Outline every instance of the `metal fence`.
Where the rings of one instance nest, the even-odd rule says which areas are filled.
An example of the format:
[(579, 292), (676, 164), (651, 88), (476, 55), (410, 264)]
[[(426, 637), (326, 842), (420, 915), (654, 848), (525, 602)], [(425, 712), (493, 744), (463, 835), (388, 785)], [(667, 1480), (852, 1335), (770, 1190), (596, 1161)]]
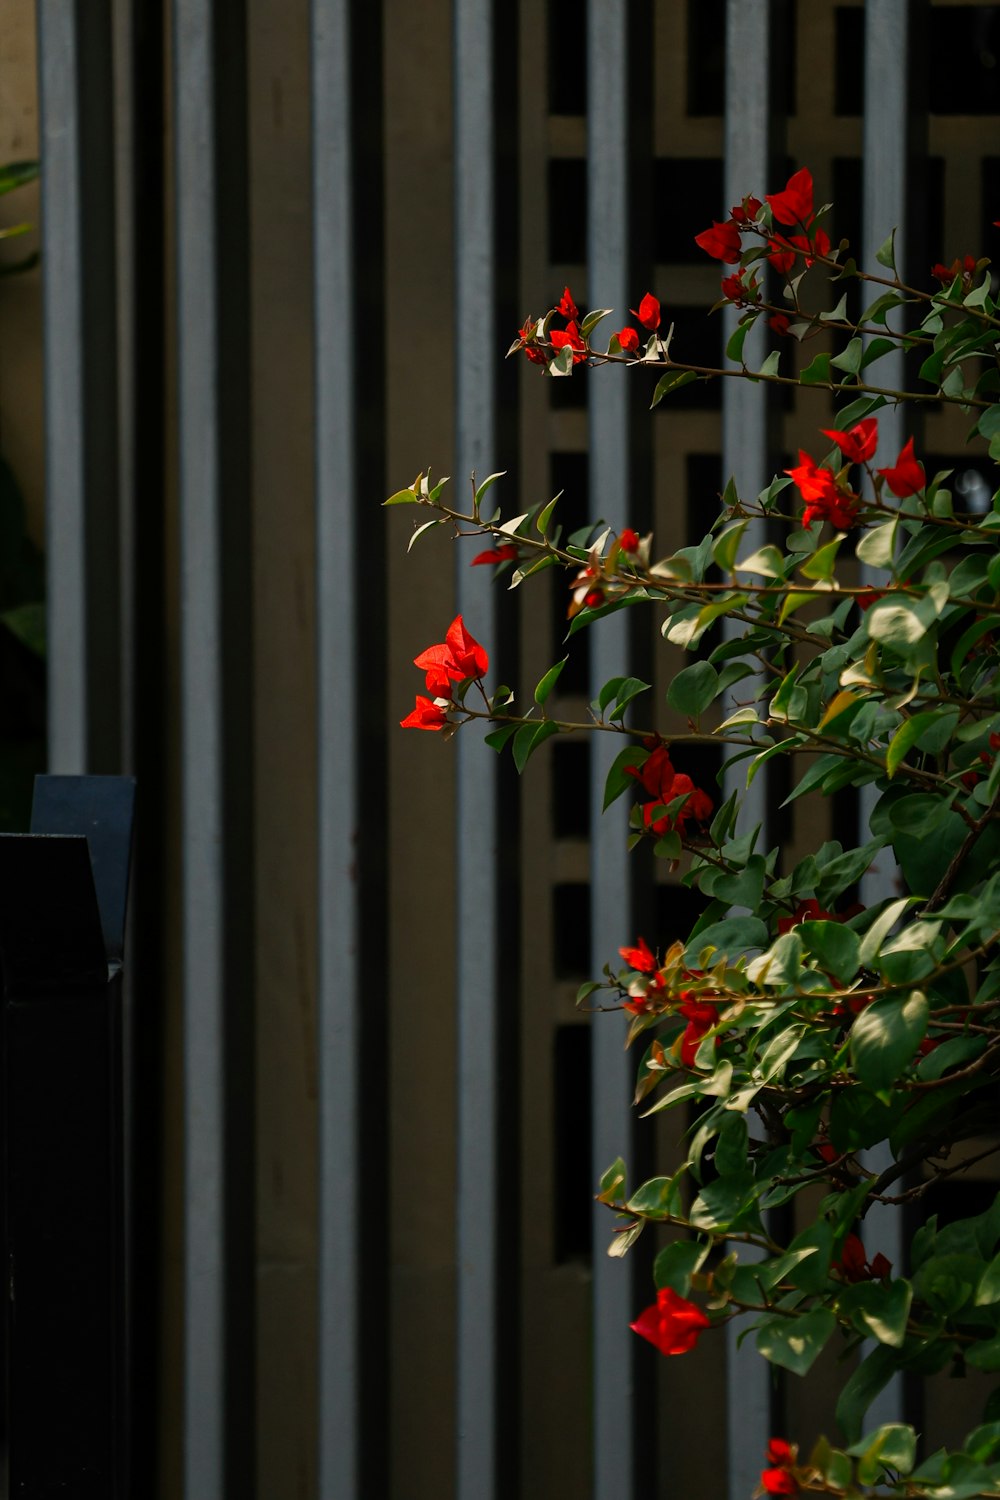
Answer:
[[(137, 1376), (134, 1492), (213, 1500), (231, 1496), (488, 1500), (514, 1494), (749, 1496), (772, 1428), (802, 1410), (733, 1338), (707, 1378), (654, 1369), (626, 1326), (642, 1304), (641, 1270), (604, 1256), (604, 1211), (556, 1276), (525, 1270), (534, 1215), (552, 1215), (553, 1172), (537, 1169), (535, 1121), (551, 1153), (559, 1081), (530, 1062), (537, 1023), (523, 996), (564, 1015), (573, 978), (531, 956), (556, 919), (587, 910), (594, 971), (653, 916), (633, 890), (620, 813), (599, 822), (606, 763), (599, 746), (584, 767), (582, 828), (538, 832), (554, 792), (514, 791), (471, 732), (454, 745), (454, 807), (432, 831), (414, 815), (410, 777), (442, 809), (425, 749), (395, 749), (400, 663), (424, 646), (423, 624), (462, 609), (521, 681), (552, 636), (550, 603), (530, 604), (521, 640), (481, 570), (456, 567), (453, 601), (438, 578), (400, 583), (398, 536), (377, 503), (429, 462), (450, 462), (455, 481), (509, 467), (529, 501), (575, 456), (594, 509), (684, 538), (706, 464), (756, 493), (792, 446), (798, 416), (729, 381), (719, 411), (683, 407), (654, 425), (625, 381), (590, 381), (588, 409), (558, 407), (499, 357), (528, 308), (540, 309), (570, 274), (590, 305), (625, 309), (648, 283), (677, 304), (678, 330), (715, 297), (710, 268), (681, 266), (669, 240), (695, 234), (694, 203), (717, 214), (818, 151), (817, 176), (845, 188), (835, 225), (858, 221), (866, 260), (893, 224), (918, 241), (907, 215), (929, 151), (920, 59), (931, 12), (993, 9), (876, 0), (524, 3), (339, 0), (248, 6), (240, 0), (38, 0), (43, 144), (51, 771), (136, 773), (140, 783), (135, 975), (131, 1008), (134, 1358)], [(261, 1205), (273, 1147), (264, 1120), (283, 1087), (301, 1092), (310, 1139), (280, 1146), (318, 1164), (296, 1267), (311, 1285), (293, 1321), (304, 1370), (294, 1419), (272, 1407), (293, 1347), (262, 1271)], [(636, 1142), (622, 1029), (606, 1017), (590, 1029), (591, 1102), (578, 1106), (594, 1174)], [(275, 233), (312, 244), (296, 273), (297, 394), (279, 390), (266, 362), (279, 344), (266, 303)], [(411, 1285), (407, 1226), (438, 1239), (408, 1178), (416, 1159), (454, 1200), (454, 1257)], [(270, 672), (270, 633), (299, 611), (300, 660), (315, 668), (314, 696), (295, 657), (298, 714), (313, 730), (284, 760), (273, 751), (287, 690)], [(300, 974), (260, 975), (285, 946), (282, 873), (300, 862), (317, 870)], [(452, 1091), (436, 1101), (430, 1075), (411, 1146), (408, 996), (423, 1007)], [(590, 646), (589, 679), (598, 684), (651, 649), (618, 618)], [(273, 1072), (264, 1036), (316, 1024), (301, 1044), (311, 1082)], [(430, 452), (398, 434), (407, 396), (420, 413), (436, 402), (447, 452)], [(268, 555), (283, 506), (294, 512), (297, 595)], [(534, 1405), (533, 1366), (569, 1364), (562, 1405)], [(305, 174), (307, 127), (312, 187), (289, 209), (276, 182), (294, 151)], [(401, 888), (400, 870), (421, 869), (403, 838), (426, 840), (430, 892)], [(436, 972), (415, 977), (403, 954), (428, 950), (428, 912), (434, 911)], [(440, 1363), (406, 1365), (434, 1316)], [(968, 148), (958, 133), (936, 148), (961, 175)], [(975, 156), (984, 198), (995, 158), (984, 138)], [(291, 1019), (274, 1009), (283, 987), (306, 996)], [(701, 1455), (672, 1451), (683, 1430), (702, 1433)], [(1000, 101), (977, 109), (996, 143)], [(863, 70), (863, 110), (842, 99)], [(312, 543), (301, 536), (302, 503), (315, 517)], [(183, 1142), (183, 1188), (169, 1188)], [(284, 803), (298, 820), (285, 846)]]

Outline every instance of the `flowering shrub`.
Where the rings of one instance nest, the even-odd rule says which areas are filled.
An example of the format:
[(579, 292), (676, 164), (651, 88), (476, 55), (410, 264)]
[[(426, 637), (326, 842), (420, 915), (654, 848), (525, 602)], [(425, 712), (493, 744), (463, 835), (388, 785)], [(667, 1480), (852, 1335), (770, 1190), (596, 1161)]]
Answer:
[[(689, 654), (666, 696), (688, 727), (666, 739), (642, 701), (650, 685), (627, 675), (606, 682), (581, 723), (550, 709), (562, 662), (546, 673), (523, 711), (507, 688), (488, 689), (488, 656), (459, 617), (442, 642), (417, 656), (428, 690), (402, 724), (450, 734), (472, 719), (489, 720), (488, 744), (523, 768), (536, 747), (555, 734), (613, 734), (622, 746), (606, 781), (605, 804), (629, 798), (633, 844), (646, 839), (705, 903), (689, 933), (663, 947), (651, 935), (623, 934), (619, 960), (582, 988), (579, 1003), (621, 1006), (638, 1056), (636, 1102), (650, 1113), (696, 1101), (701, 1107), (685, 1158), (632, 1188), (620, 1159), (602, 1177), (597, 1196), (617, 1218), (614, 1253), (623, 1253), (648, 1224), (682, 1230), (655, 1258), (656, 1297), (631, 1326), (666, 1355), (682, 1355), (734, 1318), (746, 1319), (763, 1358), (802, 1377), (827, 1345), (853, 1353), (836, 1407), (844, 1448), (821, 1439), (808, 1451), (776, 1436), (764, 1458), (760, 1489), (775, 1496), (813, 1490), (963, 1498), (1000, 1492), (1000, 1385), (960, 1450), (922, 1455), (913, 1428), (896, 1423), (862, 1435), (869, 1404), (896, 1372), (1000, 1371), (1000, 1196), (984, 1213), (942, 1226), (929, 1216), (896, 1266), (858, 1234), (872, 1205), (918, 1205), (930, 1188), (990, 1154), (1000, 1056), (1000, 684), (994, 629), (1000, 616), (1000, 491), (983, 514), (959, 508), (945, 472), (929, 474), (911, 437), (897, 453), (880, 444), (878, 412), (888, 405), (933, 400), (956, 404), (968, 417), (973, 450), (1000, 461), (1000, 322), (986, 263), (966, 257), (910, 286), (897, 275), (891, 238), (879, 253), (880, 272), (862, 271), (823, 229), (808, 170), (798, 170), (781, 192), (746, 199), (696, 240), (727, 268), (719, 299), (742, 310), (720, 370), (679, 359), (658, 298), (646, 292), (628, 324), (598, 348), (594, 335), (607, 310), (581, 314), (569, 290), (543, 318), (527, 318), (513, 345), (548, 377), (569, 377), (577, 365), (648, 365), (656, 377), (652, 405), (693, 380), (744, 378), (833, 393), (836, 421), (756, 497), (727, 484), (715, 527), (699, 544), (659, 557), (653, 536), (603, 525), (563, 537), (552, 501), (506, 521), (483, 503), (496, 477), (475, 489), (470, 510), (451, 507), (424, 475), (386, 503), (411, 504), (456, 533), (492, 539), (472, 562), (492, 564), (513, 586), (547, 568), (567, 574), (569, 637), (627, 606), (648, 605), (662, 614), (662, 636)], [(874, 804), (866, 839), (856, 847), (829, 840), (790, 868), (738, 820), (742, 790), (776, 757), (791, 761), (791, 800), (869, 786)], [(797, 375), (778, 349), (752, 370), (743, 360), (747, 330), (762, 317), (787, 342), (829, 341)], [(713, 742), (724, 749), (723, 793), (674, 770), (672, 746)], [(805, 277), (857, 284), (871, 299), (854, 320), (843, 298), (827, 313), (805, 310)], [(896, 868), (896, 893), (865, 909), (853, 897), (874, 861)], [(777, 1238), (769, 1211), (809, 1192), (808, 1226), (788, 1241)], [(879, 383), (877, 362), (901, 348), (914, 372), (905, 390)], [(783, 541), (750, 548), (747, 527), (763, 518)], [(888, 1165), (875, 1172), (866, 1152), (879, 1145)], [(857, 564), (883, 575), (874, 589)], [(724, 618), (726, 639), (709, 633)]]

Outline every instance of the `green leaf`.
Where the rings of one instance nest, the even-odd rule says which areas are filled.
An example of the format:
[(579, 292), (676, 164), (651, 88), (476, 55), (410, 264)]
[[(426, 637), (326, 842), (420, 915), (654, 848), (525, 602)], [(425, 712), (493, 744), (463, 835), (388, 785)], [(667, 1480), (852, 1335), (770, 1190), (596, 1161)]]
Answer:
[(802, 372), (799, 378), (801, 385), (808, 385), (829, 384), (831, 380), (831, 356), (827, 353), (819, 353)]
[(705, 1186), (692, 1205), (689, 1215), (690, 1224), (695, 1228), (716, 1230), (732, 1228), (751, 1210), (755, 1211), (755, 1182), (751, 1173), (745, 1172), (724, 1178), (720, 1178)]
[(568, 660), (568, 655), (550, 668), (544, 675), (535, 688), (534, 697), (536, 703), (540, 706), (545, 703)]
[(31, 160), (24, 160), (0, 165), (0, 194), (5, 194), (29, 183), (37, 178), (39, 174), (39, 165), (37, 161)]
[(806, 946), (821, 968), (833, 974), (843, 985), (853, 979), (860, 966), (860, 939), (852, 929), (839, 922), (826, 920), (802, 922), (797, 930)]
[(916, 1435), (912, 1427), (901, 1424), (886, 1424), (863, 1438), (849, 1450), (851, 1455), (859, 1458), (858, 1477), (862, 1484), (875, 1485), (881, 1480), (883, 1469), (888, 1468), (903, 1476), (909, 1474), (913, 1467), (916, 1455)]
[(610, 721), (621, 720), (628, 706), (636, 697), (649, 690), (651, 685), (635, 677), (627, 677), (622, 679), (616, 694), (616, 706), (608, 717)]
[(996, 1336), (991, 1339), (982, 1340), (965, 1349), (964, 1353), (966, 1362), (976, 1368), (984, 1371), (993, 1372), (1000, 1370), (1000, 1336)]
[(405, 489), (396, 492), (383, 502), (383, 506), (389, 506), (401, 504), (415, 504), (420, 503), (420, 497), (411, 489)]
[(854, 337), (848, 343), (845, 349), (831, 359), (831, 364), (851, 375), (856, 375), (860, 372), (864, 349), (864, 341), (859, 337)]
[(609, 315), (612, 309), (595, 309), (588, 313), (580, 325), (580, 335), (585, 341), (593, 330), (605, 317)]
[(768, 543), (735, 565), (735, 571), (758, 574), (768, 578), (783, 576), (785, 563), (782, 554), (773, 544)]
[(667, 703), (680, 712), (697, 720), (714, 699), (719, 687), (719, 674), (709, 661), (700, 660), (682, 669), (670, 683), (667, 693)]
[(650, 405), (650, 409), (654, 409), (665, 396), (692, 382), (697, 378), (694, 372), (689, 370), (680, 371), (676, 370), (670, 370), (659, 379), (655, 388), (653, 398)]
[(692, 966), (696, 965), (701, 952), (711, 947), (734, 958), (751, 948), (762, 947), (766, 944), (768, 935), (767, 928), (763, 921), (756, 917), (745, 916), (727, 918), (709, 925), (691, 937), (687, 945), (686, 958)]
[(4, 626), (26, 647), (36, 655), (44, 657), (46, 653), (46, 626), (47, 616), (45, 604), (40, 602), (19, 605), (0, 613), (0, 625)]
[(901, 1278), (884, 1284), (873, 1281), (863, 1282), (848, 1288), (840, 1294), (838, 1301), (840, 1310), (855, 1319), (855, 1326), (877, 1339), (880, 1343), (899, 1348), (903, 1346), (912, 1299), (912, 1289), (908, 1281)]
[(499, 479), (505, 476), (507, 471), (499, 471), (489, 475), (475, 491), (475, 505), (478, 514), (478, 508), (481, 504), (483, 499), (495, 482)]
[(680, 1296), (686, 1296), (690, 1288), (691, 1276), (700, 1269), (709, 1252), (710, 1245), (697, 1240), (679, 1240), (659, 1251), (654, 1262), (653, 1278), (656, 1288), (669, 1287)]
[(885, 355), (895, 350), (898, 346), (896, 341), (883, 337), (873, 337), (865, 347), (861, 362), (861, 370), (865, 369), (870, 365)]
[(629, 1199), (626, 1206), (630, 1211), (652, 1219), (660, 1219), (669, 1218), (676, 1204), (677, 1192), (675, 1181), (672, 1177), (660, 1176), (651, 1179), (642, 1184)]
[(647, 757), (648, 752), (639, 744), (629, 744), (617, 755), (608, 772), (605, 784), (603, 807), (604, 811), (620, 796), (628, 789), (635, 789), (636, 781), (627, 768), (641, 765)]
[(758, 1327), (755, 1340), (758, 1351), (772, 1363), (802, 1376), (807, 1373), (836, 1328), (836, 1317), (829, 1308), (818, 1308), (801, 1316), (791, 1317), (783, 1316), (769, 1319)]
[(855, 550), (857, 558), (873, 567), (886, 568), (891, 567), (895, 550), (895, 540), (898, 521), (894, 519), (865, 533)]
[(780, 361), (780, 350), (774, 350), (766, 357), (757, 373), (764, 376), (769, 376), (777, 374)]
[(739, 324), (727, 342), (726, 351), (727, 358), (736, 362), (742, 363), (744, 344), (749, 330), (752, 325), (752, 320)]
[(898, 1368), (898, 1357), (890, 1347), (879, 1345), (862, 1361), (843, 1387), (837, 1402), (836, 1411), (837, 1420), (848, 1442), (856, 1442), (860, 1439), (863, 1417), (877, 1394), (884, 1388)]
[(517, 731), (518, 725), (506, 725), (484, 736), (484, 743), (499, 753), (508, 741)]
[(513, 757), (517, 771), (521, 773), (529, 758), (542, 743), (554, 734), (558, 733), (558, 725), (552, 720), (547, 719), (525, 724), (519, 727), (514, 737), (513, 748)]
[(843, 537), (836, 537), (819, 548), (806, 562), (802, 564), (799, 571), (808, 578), (819, 580), (828, 580), (832, 576), (838, 552), (843, 541)]
[(544, 506), (536, 519), (535, 526), (539, 534), (544, 537), (547, 533), (554, 509), (558, 501), (561, 496), (561, 492)]
[(940, 711), (932, 710), (916, 714), (903, 722), (890, 741), (886, 753), (886, 766), (887, 774), (891, 779), (909, 751), (917, 742), (925, 731), (933, 726), (940, 716)]
[(876, 253), (875, 257), (878, 263), (896, 272), (894, 247), (895, 235), (895, 228)]
[(921, 991), (914, 991), (905, 999), (890, 998), (877, 1001), (859, 1014), (851, 1027), (850, 1048), (852, 1063), (859, 1079), (874, 1090), (886, 1089), (897, 1080), (913, 1056), (927, 1029), (929, 1009), (926, 997)]
[(618, 1157), (604, 1173), (599, 1182), (599, 1195), (602, 1200), (613, 1201), (624, 1194), (626, 1179), (626, 1167), (622, 1158)]
[(713, 545), (712, 552), (713, 561), (725, 572), (731, 572), (739, 543), (749, 523), (745, 518), (729, 526), (718, 536)]

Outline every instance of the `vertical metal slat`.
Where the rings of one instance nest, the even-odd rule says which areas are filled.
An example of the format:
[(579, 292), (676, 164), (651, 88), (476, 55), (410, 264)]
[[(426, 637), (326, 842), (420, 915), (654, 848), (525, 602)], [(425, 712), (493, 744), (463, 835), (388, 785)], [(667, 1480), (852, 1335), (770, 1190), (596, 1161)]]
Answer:
[[(902, 263), (907, 232), (906, 205), (909, 110), (908, 99), (909, 9), (908, 0), (865, 0), (865, 51), (861, 268), (885, 274), (874, 260), (880, 246), (895, 227), (897, 266), (904, 281)], [(904, 1232), (900, 1213), (875, 1204), (866, 1215), (862, 1233), (870, 1255), (881, 1250), (900, 1272), (904, 1255)], [(861, 882), (861, 901), (867, 907), (896, 894), (896, 868), (890, 850), (885, 850)], [(889, 405), (879, 411), (879, 463), (893, 463), (905, 439), (905, 409)], [(903, 1418), (903, 1379), (897, 1374), (874, 1400), (866, 1418), (868, 1429)], [(904, 385), (903, 350), (895, 350), (878, 362), (878, 384), (900, 389)], [(878, 795), (877, 787), (862, 787), (859, 796), (859, 840), (870, 838), (869, 819)], [(892, 1158), (887, 1145), (864, 1154), (868, 1169), (881, 1172)], [(865, 580), (875, 584), (884, 582), (884, 576), (864, 567)]]
[[(726, 21), (725, 209), (740, 202), (747, 193), (762, 195), (766, 184), (769, 150), (770, 0), (727, 0)], [(727, 1389), (728, 1493), (732, 1500), (742, 1500), (756, 1488), (770, 1429), (770, 1371), (749, 1340), (738, 1346), (741, 1323), (727, 1327)], [(740, 496), (754, 499), (767, 482), (767, 414), (764, 388), (731, 378), (723, 383), (723, 477), (734, 476)], [(745, 787), (745, 761), (725, 778), (724, 795), (739, 790), (742, 798), (741, 831), (762, 823), (760, 847), (768, 848), (766, 774), (758, 775), (748, 792)], [(744, 541), (746, 554), (765, 542), (764, 522), (750, 522)], [(739, 701), (765, 693), (764, 678), (750, 678), (738, 684)], [(736, 325), (736, 309), (726, 308), (726, 338)], [(748, 351), (748, 359), (764, 356), (757, 338), (757, 352)]]
[(63, 773), (116, 769), (119, 763), (120, 665), (117, 409), (112, 44), (109, 0), (84, 5), (42, 0), (38, 8), (42, 173), (42, 247), (44, 259), (45, 445), (47, 529), (48, 695), (49, 770)]
[[(492, 1500), (498, 1493), (499, 1434), (497, 1429), (499, 1284), (498, 1245), (498, 1118), (499, 1110), (497, 982), (496, 769), (470, 726), (457, 739), (456, 959), (458, 1026), (457, 1258), (458, 1262), (457, 1395), (457, 1500)], [(456, 482), (464, 491), (473, 470), (481, 482), (495, 465), (495, 352), (481, 332), (495, 323), (489, 311), (495, 288), (495, 182), (492, 0), (456, 0), (454, 8), (454, 73), (456, 345)], [(457, 570), (457, 605), (476, 638), (492, 642), (494, 611), (488, 583), (463, 555)]]
[[(611, 307), (622, 317), (628, 305), (628, 10), (624, 0), (589, 0), (587, 11), (588, 101), (588, 157), (587, 294), (589, 305)], [(635, 1473), (633, 1375), (635, 1336), (628, 1327), (636, 1315), (632, 1262), (608, 1258), (605, 1252), (611, 1227), (606, 1208), (594, 1204), (593, 1304), (594, 1496), (631, 1495)], [(591, 741), (591, 953), (595, 970), (625, 942), (632, 942), (627, 855), (627, 810), (621, 802), (602, 815), (604, 781), (619, 746), (612, 736), (594, 735)], [(596, 1019), (592, 1028), (592, 1156), (595, 1173), (603, 1172), (616, 1156), (627, 1152), (632, 1129), (633, 1058), (623, 1050), (623, 1022), (607, 1015)], [(621, 370), (615, 378), (589, 384), (590, 495), (600, 497), (618, 526), (628, 525), (629, 479), (628, 386)], [(604, 622), (590, 637), (592, 693), (609, 678), (627, 670), (628, 640), (625, 611)]]
[[(254, 1324), (247, 1273), (254, 1239), (240, 1174), (252, 1160), (252, 1135), (232, 1143), (238, 1109), (253, 1110), (239, 1055), (253, 1013), (247, 964), (252, 916), (247, 851), (239, 847), (240, 832), (249, 828), (249, 723), (233, 695), (249, 687), (245, 536), (247, 501), (245, 362), (237, 341), (246, 331), (246, 309), (235, 304), (246, 268), (239, 249), (240, 133), (245, 127), (241, 7), (226, 0), (184, 0), (173, 8), (181, 588), (181, 639), (185, 1184), (184, 1481), (188, 1500), (206, 1500), (252, 1493), (252, 1414), (245, 1405), (252, 1376), (252, 1346), (238, 1336)], [(244, 1016), (237, 1030), (230, 1015), (238, 1004)], [(234, 641), (243, 636), (238, 660)]]
[(354, 873), (359, 819), (358, 722), (360, 644), (357, 637), (356, 571), (342, 560), (356, 556), (356, 408), (351, 366), (343, 351), (352, 349), (355, 301), (352, 225), (353, 195), (349, 0), (314, 0), (312, 11), (312, 68), (315, 310), (319, 868), (319, 1493), (333, 1500), (360, 1500), (362, 1493), (359, 1324), (361, 1285), (359, 1226), (361, 1155), (360, 1120), (360, 964), (358, 883)]

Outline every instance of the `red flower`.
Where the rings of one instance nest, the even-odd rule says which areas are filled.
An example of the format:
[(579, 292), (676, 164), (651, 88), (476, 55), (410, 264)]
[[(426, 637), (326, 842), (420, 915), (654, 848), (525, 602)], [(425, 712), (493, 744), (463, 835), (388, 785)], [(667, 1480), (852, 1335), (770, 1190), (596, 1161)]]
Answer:
[(520, 552), (516, 543), (508, 543), (485, 550), (472, 559), (470, 566), (481, 565), (497, 565), (503, 562), (517, 558)]
[(838, 530), (849, 530), (854, 524), (861, 503), (856, 495), (839, 487), (832, 472), (823, 466), (817, 465), (810, 455), (800, 449), (798, 466), (785, 471), (793, 478), (806, 504), (802, 525), (809, 527), (815, 519), (830, 521)]
[(574, 322), (579, 319), (580, 313), (573, 299), (570, 289), (567, 285), (555, 310), (569, 322)]
[(843, 1245), (840, 1259), (832, 1263), (830, 1269), (842, 1279), (850, 1283), (856, 1283), (867, 1280), (882, 1280), (891, 1274), (892, 1265), (881, 1252), (877, 1253), (873, 1261), (869, 1263), (863, 1242), (857, 1234), (852, 1232), (847, 1235)]
[(673, 782), (675, 773), (666, 745), (657, 745), (641, 766), (625, 767), (627, 774), (639, 780), (645, 792), (661, 801), (669, 800), (669, 789)]
[(768, 1443), (767, 1454), (768, 1463), (775, 1466), (784, 1467), (789, 1467), (794, 1464), (797, 1453), (797, 1448), (786, 1440), (779, 1438), (771, 1438)]
[(784, 190), (776, 194), (766, 195), (766, 201), (770, 205), (774, 219), (782, 224), (792, 226), (797, 224), (807, 228), (813, 217), (813, 181), (810, 171), (806, 168), (800, 168), (788, 181)]
[(761, 1485), (768, 1494), (783, 1496), (793, 1496), (798, 1494), (799, 1488), (797, 1481), (788, 1468), (782, 1467), (771, 1467), (761, 1472)]
[(447, 722), (447, 709), (423, 695), (417, 695), (415, 708), (407, 717), (400, 721), (401, 727), (412, 727), (427, 730), (441, 730)]
[(923, 489), (925, 482), (925, 476), (922, 464), (915, 460), (913, 450), (913, 438), (907, 441), (899, 455), (895, 466), (878, 470), (879, 474), (883, 475), (892, 493), (899, 498), (905, 498)]
[(748, 224), (756, 221), (762, 206), (761, 201), (749, 194), (741, 204), (733, 207), (731, 211), (731, 218), (738, 224)]
[(631, 968), (641, 973), (652, 974), (656, 972), (657, 965), (655, 956), (649, 948), (644, 939), (640, 935), (637, 947), (621, 947), (618, 952)]
[(888, 591), (879, 589), (867, 589), (859, 592), (855, 597), (855, 601), (864, 613), (875, 603), (880, 599), (886, 597)]
[(638, 550), (640, 540), (636, 531), (631, 528), (625, 528), (620, 534), (618, 539), (620, 549), (629, 554), (634, 553)]
[(485, 650), (466, 629), (460, 614), (447, 629), (445, 642), (431, 646), (414, 659), (414, 664), (426, 673), (427, 690), (436, 697), (452, 697), (452, 683), (482, 678), (488, 669), (488, 657)]
[(777, 924), (779, 935), (785, 934), (801, 923), (808, 921), (830, 920), (837, 921), (843, 920), (835, 914), (821, 908), (816, 898), (808, 898), (797, 907), (792, 916), (779, 919)]
[(821, 429), (821, 432), (835, 443), (849, 462), (864, 463), (873, 456), (876, 450), (878, 423), (875, 417), (863, 419), (846, 432), (835, 430)]
[(697, 1053), (703, 1037), (716, 1025), (718, 1015), (715, 1007), (709, 1003), (699, 1002), (692, 999), (689, 992), (682, 992), (683, 1003), (678, 1008), (678, 1012), (688, 1020), (688, 1024), (681, 1037), (680, 1057), (683, 1065), (690, 1068), (694, 1067)]
[(740, 259), (742, 248), (739, 227), (729, 220), (724, 222), (714, 221), (712, 227), (695, 236), (695, 242), (712, 257), (727, 263), (736, 264)]
[(659, 327), (661, 319), (661, 306), (659, 300), (652, 294), (647, 292), (640, 302), (639, 309), (629, 309), (644, 327), (651, 332)]
[(745, 272), (741, 271), (722, 278), (721, 291), (724, 298), (739, 307), (744, 307), (754, 305), (759, 301), (759, 285), (751, 272), (749, 282), (743, 279)]
[(550, 331), (550, 342), (557, 351), (568, 346), (573, 350), (572, 361), (574, 365), (586, 359), (586, 345), (581, 337), (575, 321), (570, 321), (564, 331), (554, 330)]
[(711, 1326), (709, 1319), (697, 1306), (666, 1286), (658, 1290), (656, 1303), (646, 1308), (630, 1326), (637, 1333), (649, 1341), (664, 1355), (684, 1354), (694, 1348), (702, 1331)]
[(615, 335), (623, 352), (630, 353), (637, 352), (639, 345), (639, 336), (636, 330), (630, 326), (626, 326)]
[(827, 255), (830, 248), (830, 240), (824, 229), (818, 228), (811, 239), (808, 235), (795, 235), (787, 238), (779, 235), (769, 239), (767, 260), (783, 275), (792, 270), (797, 254), (802, 254), (807, 268), (811, 266), (815, 258)]
[(544, 351), (531, 341), (535, 338), (538, 324), (530, 319), (517, 331), (524, 347), (523, 351), (530, 361), (545, 366), (548, 362), (547, 357)]
[(789, 329), (789, 318), (783, 313), (779, 312), (771, 315), (768, 320), (769, 325), (781, 336), (787, 336)]

